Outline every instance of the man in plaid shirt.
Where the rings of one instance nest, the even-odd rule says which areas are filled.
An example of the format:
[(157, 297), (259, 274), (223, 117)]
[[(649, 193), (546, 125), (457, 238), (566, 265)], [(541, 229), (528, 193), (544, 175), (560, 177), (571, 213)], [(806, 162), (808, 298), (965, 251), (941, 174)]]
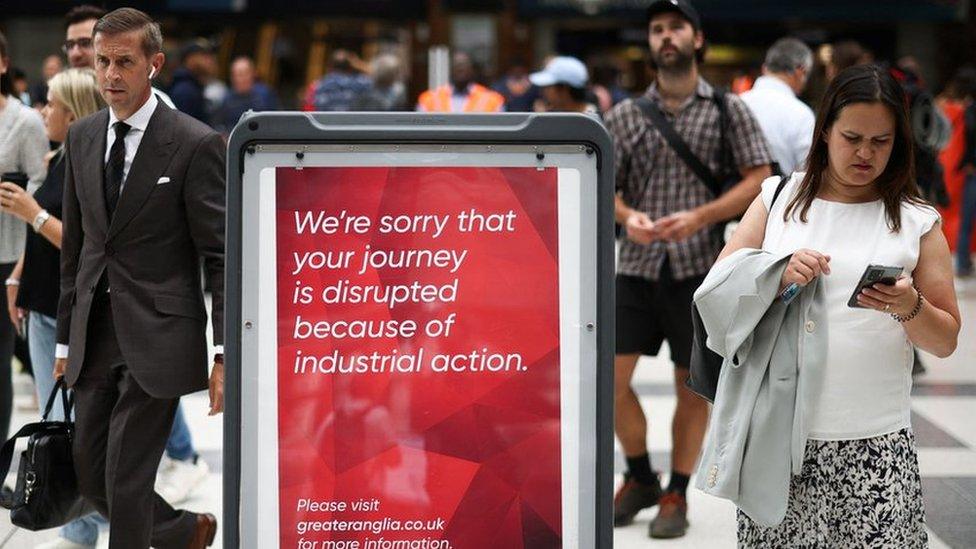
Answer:
[[(614, 519), (617, 526), (629, 525), (640, 510), (660, 503), (658, 515), (650, 524), (651, 538), (683, 537), (687, 527), (685, 490), (699, 453), (708, 418), (708, 404), (685, 388), (692, 341), (691, 303), (693, 295), (724, 245), (715, 225), (741, 215), (759, 192), (762, 180), (770, 175), (771, 154), (756, 120), (738, 96), (724, 95), (726, 150), (730, 150), (734, 166), (722, 166), (722, 133), (715, 91), (698, 73), (705, 45), (698, 14), (686, 0), (656, 0), (647, 8), (651, 61), (657, 71), (656, 79), (646, 92), (696, 156), (715, 174), (736, 172), (738, 181), (717, 198), (685, 163), (633, 101), (624, 101), (607, 114), (606, 125), (614, 139), (617, 193), (614, 217), (627, 233), (621, 244), (617, 278), (617, 331), (615, 365), (615, 430), (628, 461), (625, 481), (615, 498)], [(657, 474), (653, 471), (647, 449), (647, 420), (630, 382), (640, 355), (656, 355), (666, 339), (675, 365), (674, 376), (677, 404), (672, 425), (672, 470), (667, 489), (663, 491)]]

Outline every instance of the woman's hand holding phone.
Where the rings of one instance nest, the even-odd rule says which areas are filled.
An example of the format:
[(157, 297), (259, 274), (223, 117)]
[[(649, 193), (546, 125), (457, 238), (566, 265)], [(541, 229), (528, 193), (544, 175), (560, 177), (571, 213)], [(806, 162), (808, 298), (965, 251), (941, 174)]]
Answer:
[(914, 308), (918, 299), (917, 292), (914, 288), (910, 277), (902, 274), (894, 284), (876, 283), (863, 289), (857, 298), (859, 305), (904, 317), (910, 315)]
[(830, 256), (826, 255), (814, 250), (800, 249), (794, 252), (782, 276), (780, 288), (780, 293), (793, 282), (802, 287), (813, 281), (817, 276), (830, 274)]

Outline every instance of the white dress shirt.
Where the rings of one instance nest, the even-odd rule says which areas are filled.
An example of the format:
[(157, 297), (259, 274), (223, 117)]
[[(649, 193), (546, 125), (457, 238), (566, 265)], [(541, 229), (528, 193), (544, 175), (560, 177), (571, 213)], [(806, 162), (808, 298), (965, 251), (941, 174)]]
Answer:
[[(126, 179), (137, 151), (153, 114), (159, 103), (156, 93), (151, 93), (147, 101), (134, 113), (123, 121), (131, 127), (125, 137), (125, 157), (123, 171), (123, 179), (120, 189), (120, 194), (124, 189)], [(111, 150), (116, 138), (114, 126), (120, 120), (113, 110), (109, 107), (109, 123), (107, 129), (107, 137), (104, 164), (107, 164)], [(69, 353), (69, 346), (64, 344), (56, 344), (55, 358), (67, 358)], [(216, 346), (215, 352), (223, 354), (223, 346)]]
[(815, 120), (814, 112), (804, 103), (798, 99), (791, 88), (784, 82), (774, 76), (763, 76), (756, 80), (753, 88), (740, 96), (754, 114), (769, 145), (774, 158), (779, 165), (784, 175), (805, 169), (805, 162), (812, 142)]
[[(137, 151), (153, 113), (157, 107), (159, 102), (155, 93), (150, 93), (149, 98), (139, 109), (124, 121), (130, 128), (125, 137), (125, 157), (123, 171), (123, 178), (120, 193), (124, 190), (126, 179)], [(103, 165), (107, 163), (116, 138), (115, 126), (120, 120), (110, 107), (109, 112), (109, 121), (107, 129), (107, 138)]]
[(152, 88), (154, 95), (156, 95), (158, 99), (168, 106), (170, 108), (174, 110), (178, 110), (175, 105), (172, 101), (170, 97), (164, 92), (156, 88)]

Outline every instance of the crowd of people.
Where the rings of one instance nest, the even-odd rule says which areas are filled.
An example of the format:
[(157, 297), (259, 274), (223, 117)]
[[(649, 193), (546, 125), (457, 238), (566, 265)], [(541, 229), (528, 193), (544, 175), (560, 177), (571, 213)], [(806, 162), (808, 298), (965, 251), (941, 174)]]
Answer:
[[(799, 99), (814, 69), (814, 54), (805, 42), (786, 36), (769, 46), (759, 78), (735, 94), (701, 76), (707, 43), (700, 15), (687, 0), (657, 0), (646, 10), (652, 85), (634, 98), (619, 87), (614, 69), (554, 55), (536, 71), (517, 61), (494, 85), (484, 85), (472, 56), (458, 50), (451, 58), (449, 81), (409, 99), (399, 58), (384, 53), (366, 62), (345, 49), (332, 52), (326, 73), (307, 87), (302, 108), (307, 111), (574, 112), (600, 118), (613, 139), (619, 250), (616, 268), (615, 433), (626, 458), (626, 473), (614, 499), (614, 526), (627, 527), (644, 508), (659, 508), (647, 531), (651, 538), (681, 538), (689, 527), (687, 493), (693, 474), (700, 489), (736, 501), (741, 546), (764, 547), (885, 543), (901, 547), (925, 547), (924, 513), (908, 401), (915, 346), (942, 357), (953, 353), (960, 326), (952, 275), (972, 276), (971, 240), (976, 209), (976, 69), (961, 68), (942, 97), (933, 97), (912, 58), (882, 64), (856, 42), (835, 43), (827, 68), (828, 88), (816, 111)], [(63, 54), (44, 59), (44, 81), (29, 85), (9, 64), (11, 46), (0, 34), (0, 277), (7, 281), (0, 302), (10, 319), (0, 323), (0, 435), (10, 435), (12, 354), (33, 373), (38, 402), (45, 401), (61, 375), (74, 390), (77, 428), (75, 457), (80, 489), (97, 511), (67, 524), (47, 547), (94, 547), (107, 520), (113, 547), (206, 547), (214, 537), (215, 517), (174, 509), (208, 476), (208, 467), (196, 452), (178, 398), (207, 387), (213, 414), (222, 411), (224, 140), (245, 112), (281, 109), (275, 90), (259, 80), (253, 59), (238, 56), (229, 64), (229, 86), (222, 84), (213, 47), (204, 40), (185, 44), (166, 91), (152, 87), (165, 62), (159, 25), (141, 11), (80, 6), (66, 14)], [(664, 484), (647, 451), (648, 418), (632, 383), (641, 356), (657, 355), (666, 341), (671, 354), (676, 405), (671, 427), (671, 469)], [(714, 407), (687, 388), (695, 340), (692, 303), (700, 308), (711, 348), (725, 360)], [(946, 170), (965, 176), (954, 267), (937, 206), (947, 207)], [(867, 264), (900, 265), (903, 276), (850, 295)], [(215, 356), (207, 357), (201, 268), (213, 303)], [(757, 450), (784, 456), (784, 475), (764, 475), (754, 470)], [(945, 167), (940, 159), (954, 124), (963, 127), (958, 165)], [(716, 337), (733, 321), (754, 327), (747, 341)], [(140, 215), (140, 199), (159, 184), (170, 188), (153, 193), (154, 215)], [(162, 166), (135, 159), (143, 147), (158, 148)], [(759, 309), (738, 299), (750, 290), (765, 296)], [(165, 167), (194, 180), (192, 188), (162, 175)], [(760, 412), (775, 409), (792, 422), (772, 421)], [(788, 390), (768, 397), (770, 384), (789, 382)], [(885, 340), (883, 357), (863, 342)], [(852, 231), (868, 236), (856, 242), (844, 236)], [(773, 361), (787, 377), (772, 377)]]

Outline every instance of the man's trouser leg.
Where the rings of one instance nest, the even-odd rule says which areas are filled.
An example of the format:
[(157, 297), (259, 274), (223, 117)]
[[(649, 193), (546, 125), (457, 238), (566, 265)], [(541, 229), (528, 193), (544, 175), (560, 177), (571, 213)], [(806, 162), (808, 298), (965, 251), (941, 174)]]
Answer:
[(156, 471), (170, 431), (178, 399), (156, 399), (147, 394), (140, 386), (124, 363), (116, 339), (108, 296), (98, 296), (93, 306), (89, 325), (86, 357), (81, 374), (74, 387), (76, 426), (74, 449), (75, 466), (81, 492), (110, 522), (110, 549), (139, 549), (151, 546), (162, 549), (186, 547), (194, 532), (197, 517), (193, 513), (175, 510), (153, 491)]

